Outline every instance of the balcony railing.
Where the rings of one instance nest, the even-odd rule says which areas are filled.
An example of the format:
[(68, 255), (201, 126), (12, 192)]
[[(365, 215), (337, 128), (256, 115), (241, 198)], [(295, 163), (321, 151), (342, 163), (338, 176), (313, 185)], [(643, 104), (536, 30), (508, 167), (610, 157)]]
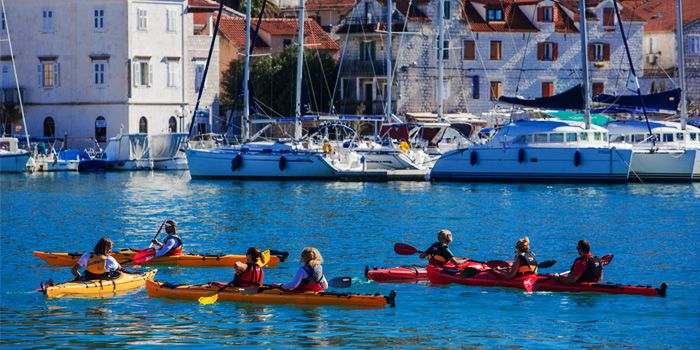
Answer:
[[(0, 88), (0, 105), (19, 105), (19, 97), (16, 86), (11, 88)], [(23, 88), (20, 88), (20, 91), (23, 95)]]
[[(342, 62), (341, 72), (340, 73), (342, 77), (367, 77), (386, 76), (386, 60), (346, 60)], [(392, 67), (395, 62), (396, 61), (392, 61)]]

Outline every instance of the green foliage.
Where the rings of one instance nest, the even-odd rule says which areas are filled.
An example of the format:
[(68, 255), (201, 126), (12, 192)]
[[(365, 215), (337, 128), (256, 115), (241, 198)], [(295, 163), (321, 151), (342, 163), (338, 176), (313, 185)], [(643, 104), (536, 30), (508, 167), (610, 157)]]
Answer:
[[(264, 17), (278, 17), (280, 10), (276, 4), (272, 0), (268, 0), (265, 8)], [(225, 5), (237, 11), (245, 13), (246, 0), (223, 0)], [(262, 7), (263, 0), (251, 0), (252, 6), (251, 12), (253, 17), (257, 17), (261, 11)]]
[[(250, 77), (255, 97), (265, 106), (263, 110), (271, 115), (293, 116), (295, 111), (296, 56), (297, 52), (297, 46), (291, 44), (280, 53), (268, 56), (255, 57), (252, 61)], [(305, 58), (303, 86), (306, 92), (313, 111), (327, 113), (329, 109), (332, 91), (337, 74), (336, 62), (328, 54), (319, 54), (314, 50), (305, 50)], [(243, 58), (230, 63), (229, 68), (222, 78), (222, 104), (225, 109), (233, 108), (243, 75)], [(240, 99), (236, 108), (241, 109)], [(275, 112), (270, 112), (267, 107), (271, 108)]]

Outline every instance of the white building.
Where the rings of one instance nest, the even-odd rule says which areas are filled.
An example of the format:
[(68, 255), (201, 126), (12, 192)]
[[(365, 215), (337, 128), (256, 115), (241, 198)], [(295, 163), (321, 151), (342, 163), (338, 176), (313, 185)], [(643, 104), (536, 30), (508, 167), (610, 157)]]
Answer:
[[(186, 15), (187, 4), (186, 0), (55, 0), (50, 2), (38, 0), (5, 0), (6, 8), (3, 38), (8, 28), (11, 32), (19, 83), (23, 93), (28, 131), (33, 135), (49, 135), (62, 136), (65, 132), (71, 137), (93, 137), (102, 142), (121, 133), (157, 133), (187, 130), (193, 103), (189, 90), (194, 90), (194, 82), (189, 77), (195, 72), (192, 62), (199, 57), (199, 53), (186, 49), (193, 34), (192, 17)], [(6, 126), (14, 133), (20, 130), (21, 121), (16, 109), (3, 111)], [(7, 43), (3, 42), (0, 47), (1, 73), (10, 64)], [(216, 105), (213, 100), (203, 102), (204, 107)], [(3, 75), (3, 88), (8, 86)], [(218, 85), (218, 73), (215, 78)]]

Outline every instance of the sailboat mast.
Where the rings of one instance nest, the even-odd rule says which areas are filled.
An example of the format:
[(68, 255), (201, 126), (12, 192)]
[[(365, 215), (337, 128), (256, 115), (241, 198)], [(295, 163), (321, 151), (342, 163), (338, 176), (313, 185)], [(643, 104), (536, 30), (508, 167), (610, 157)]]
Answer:
[(681, 91), (680, 97), (681, 117), (681, 129), (686, 131), (687, 119), (687, 103), (686, 96), (687, 92), (686, 87), (684, 49), (683, 20), (682, 19), (682, 0), (677, 0), (677, 16), (676, 20), (677, 24), (677, 35), (676, 42), (678, 59), (677, 60), (679, 75), (679, 80)]
[(302, 114), (301, 107), (301, 100), (303, 69), (304, 39), (304, 0), (299, 0), (299, 16), (298, 39), (297, 69), (296, 76), (296, 88), (295, 121), (295, 127), (294, 134), (296, 139), (300, 139), (302, 135), (301, 118)]
[(438, 76), (437, 83), (437, 111), (438, 119), (443, 119), (444, 103), (444, 88), (443, 84), (444, 76), (444, 64), (443, 60), (444, 54), (444, 32), (443, 27), (444, 5), (444, 0), (438, 0), (437, 3), (436, 24), (438, 32), (438, 46), (437, 69)]
[(583, 76), (584, 111), (585, 119), (585, 129), (591, 129), (591, 117), (590, 113), (591, 101), (591, 94), (589, 84), (588, 50), (588, 45), (586, 15), (586, 7), (585, 0), (579, 0), (579, 30), (581, 34), (581, 57)]
[(249, 135), (250, 106), (249, 89), (250, 65), (250, 57), (252, 53), (250, 49), (251, 43), (251, 6), (251, 0), (247, 0), (246, 3), (245, 36), (245, 48), (244, 65), (243, 88), (243, 96), (244, 100), (243, 105), (242, 141), (243, 142), (248, 141)]
[(392, 61), (391, 63), (392, 55), (393, 36), (392, 27), (392, 21), (393, 5), (392, 0), (387, 0), (387, 16), (386, 20), (387, 26), (387, 34), (386, 57), (386, 73), (387, 79), (386, 86), (386, 105), (385, 118), (387, 123), (391, 123), (392, 109), (392, 88), (393, 80)]
[(7, 12), (6, 12), (4, 0), (0, 0), (2, 7), (2, 12), (5, 16), (7, 39), (10, 53), (10, 57), (12, 64), (16, 87), (18, 95), (18, 99), (25, 137), (27, 143), (27, 147), (30, 147), (29, 137), (27, 128), (25, 115), (23, 107), (23, 99), (19, 85), (18, 77), (16, 68), (16, 64), (13, 51), (12, 42), (10, 34), (10, 27), (7, 20)]

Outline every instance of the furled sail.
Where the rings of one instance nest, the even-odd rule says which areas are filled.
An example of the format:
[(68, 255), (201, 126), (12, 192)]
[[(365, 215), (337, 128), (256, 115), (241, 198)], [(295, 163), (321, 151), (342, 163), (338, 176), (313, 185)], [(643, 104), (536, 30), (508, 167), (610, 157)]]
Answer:
[(647, 112), (660, 112), (675, 113), (680, 102), (680, 88), (659, 93), (655, 93), (640, 96), (636, 95), (616, 95), (600, 94), (594, 97), (592, 101), (608, 104), (615, 110), (636, 113), (642, 113), (642, 103)]
[(525, 99), (517, 97), (501, 96), (499, 101), (511, 104), (544, 109), (569, 110), (580, 110), (584, 108), (583, 91), (582, 86), (579, 84), (559, 94), (548, 97), (543, 97), (532, 99)]

